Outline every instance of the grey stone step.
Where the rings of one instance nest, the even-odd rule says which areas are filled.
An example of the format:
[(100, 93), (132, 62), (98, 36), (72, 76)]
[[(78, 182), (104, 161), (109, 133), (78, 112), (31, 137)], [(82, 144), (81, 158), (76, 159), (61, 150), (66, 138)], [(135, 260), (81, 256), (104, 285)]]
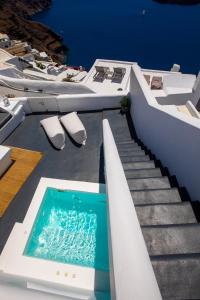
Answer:
[(118, 140), (126, 141), (127, 140), (131, 140), (131, 137), (129, 128), (127, 123), (127, 119), (125, 115), (121, 115), (120, 111), (118, 110), (110, 110), (106, 111), (103, 111), (103, 118), (108, 119), (109, 123), (115, 139)]
[(139, 221), (141, 226), (157, 225), (178, 224), (195, 223), (197, 222), (192, 208), (190, 202), (179, 202), (181, 203), (169, 204), (156, 204), (152, 205), (136, 206), (136, 209)]
[(185, 255), (179, 258), (173, 257), (165, 257), (152, 260), (153, 267), (158, 283), (163, 299), (164, 300), (187, 300), (196, 299), (196, 300), (200, 299), (200, 285), (199, 281), (200, 277), (200, 254), (193, 256)]
[(150, 157), (148, 155), (144, 155), (140, 156), (134, 155), (136, 156), (124, 156), (120, 157), (120, 158), (122, 162), (122, 163), (127, 162), (137, 162), (146, 161), (150, 161)]
[(125, 140), (121, 139), (123, 140), (120, 140), (114, 137), (115, 139), (116, 144), (119, 145), (130, 145), (137, 144), (137, 142), (131, 139), (127, 140), (123, 139)]
[(126, 141), (127, 137), (131, 136), (130, 135), (129, 129), (126, 128), (128, 127), (123, 127), (125, 126), (121, 127), (119, 128), (121, 129), (115, 129), (111, 128), (114, 138), (116, 142), (117, 144), (118, 142), (116, 141)]
[(168, 203), (177, 203), (181, 202), (181, 200), (179, 192), (177, 188), (173, 188), (169, 189), (165, 189), (157, 190), (150, 191), (152, 190), (144, 191), (131, 191), (132, 198), (135, 205), (153, 204)]
[(123, 165), (124, 170), (130, 170), (145, 169), (150, 169), (155, 168), (155, 164), (153, 160), (149, 161), (145, 161), (135, 162), (124, 162)]
[(136, 143), (132, 144), (125, 144), (117, 145), (118, 150), (128, 150), (137, 149), (141, 149), (141, 146), (140, 146)]
[(127, 150), (129, 151), (125, 150), (118, 150), (118, 151), (120, 155), (120, 157), (129, 156), (142, 156), (146, 155), (145, 151), (140, 149), (135, 149), (133, 150)]
[(163, 177), (159, 178), (154, 178), (136, 179), (127, 179), (130, 190), (148, 190), (163, 189), (170, 188), (170, 184), (168, 178), (166, 177)]
[(158, 168), (154, 168), (152, 169), (142, 169), (136, 170), (138, 169), (134, 170), (125, 170), (125, 174), (127, 179), (142, 178), (149, 178), (158, 177), (162, 177), (162, 174), (160, 169)]
[(143, 227), (142, 229), (143, 235), (147, 246), (148, 252), (150, 256), (173, 255), (192, 254), (196, 253), (200, 253), (200, 224), (195, 224), (173, 225), (169, 226), (165, 226)]

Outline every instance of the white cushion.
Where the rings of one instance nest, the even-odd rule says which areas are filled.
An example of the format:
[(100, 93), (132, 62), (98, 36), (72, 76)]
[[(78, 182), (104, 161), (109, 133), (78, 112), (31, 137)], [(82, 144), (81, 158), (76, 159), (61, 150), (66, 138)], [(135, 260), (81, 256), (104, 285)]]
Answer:
[(63, 125), (69, 134), (74, 140), (76, 143), (80, 144), (85, 145), (87, 137), (86, 131), (82, 123), (77, 114), (77, 112), (72, 112), (74, 113), (70, 113), (60, 118), (60, 120)]
[(40, 122), (44, 129), (48, 137), (54, 146), (58, 149), (63, 149), (65, 146), (65, 134), (63, 129), (61, 125), (57, 116), (54, 116), (40, 121)]

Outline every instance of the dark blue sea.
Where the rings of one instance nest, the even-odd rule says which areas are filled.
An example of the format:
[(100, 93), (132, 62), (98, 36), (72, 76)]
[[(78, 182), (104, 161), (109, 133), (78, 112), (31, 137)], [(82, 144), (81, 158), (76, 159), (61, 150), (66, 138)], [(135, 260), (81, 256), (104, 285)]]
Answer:
[(81, 65), (89, 69), (96, 58), (101, 58), (133, 61), (137, 61), (143, 68), (163, 69), (169, 70), (174, 62), (181, 65), (181, 71), (189, 73), (197, 73), (200, 68), (200, 5), (194, 5), (188, 6), (169, 4), (160, 4), (150, 0), (74, 0), (70, 1), (64, 0), (54, 0), (50, 9), (34, 16), (34, 20), (39, 21), (46, 24), (63, 37), (66, 45), (70, 48), (67, 63), (73, 65)]

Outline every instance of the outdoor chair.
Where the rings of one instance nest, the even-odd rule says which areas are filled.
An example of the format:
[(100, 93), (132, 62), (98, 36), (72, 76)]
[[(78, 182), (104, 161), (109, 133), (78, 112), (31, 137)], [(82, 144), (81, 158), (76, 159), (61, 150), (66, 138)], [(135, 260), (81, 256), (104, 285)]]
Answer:
[(151, 85), (151, 89), (153, 90), (157, 90), (162, 89), (163, 86), (162, 77), (158, 76), (154, 76), (152, 79)]
[(109, 67), (97, 66), (95, 66), (96, 72), (93, 78), (94, 78), (95, 81), (99, 81), (102, 82), (107, 76), (109, 72)]
[(114, 72), (112, 77), (112, 81), (115, 82), (121, 82), (126, 72), (126, 69), (124, 68), (115, 67), (113, 68)]

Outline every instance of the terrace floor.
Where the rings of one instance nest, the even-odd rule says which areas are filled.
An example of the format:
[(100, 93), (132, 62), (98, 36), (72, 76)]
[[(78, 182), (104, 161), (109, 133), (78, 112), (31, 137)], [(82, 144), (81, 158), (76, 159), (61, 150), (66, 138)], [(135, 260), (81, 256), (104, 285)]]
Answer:
[(86, 146), (82, 147), (76, 146), (66, 133), (66, 147), (61, 151), (56, 150), (50, 143), (45, 134), (43, 129), (40, 125), (40, 120), (53, 115), (54, 114), (35, 114), (27, 116), (24, 121), (8, 138), (4, 143), (4, 145), (17, 147), (42, 152), (43, 156), (41, 160), (21, 189), (17, 194), (0, 220), (0, 254), (15, 223), (16, 222), (22, 222), (32, 199), (37, 186), (41, 177), (46, 177), (51, 178), (100, 183), (104, 183), (104, 163), (103, 159), (102, 132), (102, 119), (107, 117), (112, 125), (112, 129), (116, 131), (127, 140), (130, 134), (127, 125), (127, 133), (121, 125), (126, 123), (126, 118), (119, 113), (119, 110), (105, 110), (107, 111), (85, 112), (78, 114), (86, 129), (88, 138)]
[(0, 252), (1, 252), (15, 222), (22, 222), (32, 199), (33, 195), (41, 177), (45, 177), (80, 181), (99, 182), (104, 182), (104, 179), (102, 169), (102, 157), (103, 153), (102, 146), (102, 112), (95, 112), (91, 113), (82, 113), (79, 115), (86, 129), (88, 137), (86, 146), (82, 147), (76, 147), (66, 133), (66, 145), (63, 151), (59, 151), (53, 148), (46, 136), (43, 129), (40, 125), (40, 120), (52, 115), (40, 114), (27, 116), (25, 120), (10, 136), (4, 143), (4, 145), (12, 146), (42, 152), (43, 156), (40, 162), (14, 199), (3, 216), (0, 220)]

